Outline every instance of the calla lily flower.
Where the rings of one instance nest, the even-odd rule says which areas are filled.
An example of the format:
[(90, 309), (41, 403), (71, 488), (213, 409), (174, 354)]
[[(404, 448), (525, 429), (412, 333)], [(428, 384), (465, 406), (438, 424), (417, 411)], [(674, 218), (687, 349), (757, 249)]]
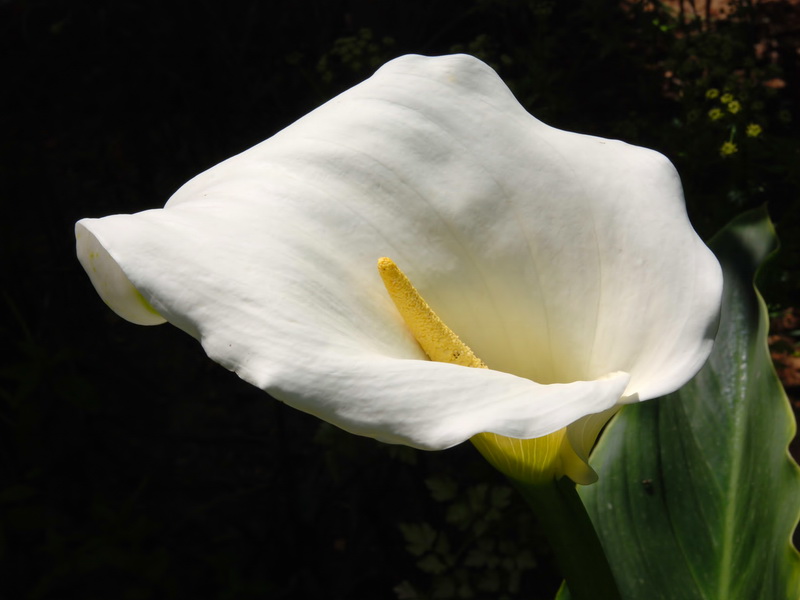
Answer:
[[(676, 390), (696, 373), (709, 355), (715, 333), (722, 288), (720, 266), (688, 222), (678, 173), (659, 153), (623, 143), (553, 129), (528, 114), (491, 68), (471, 56), (405, 56), (387, 63), (366, 81), (341, 94), (266, 141), (202, 173), (181, 187), (162, 209), (78, 221), (76, 231), (78, 257), (103, 300), (122, 317), (137, 324), (171, 323), (199, 340), (209, 357), (275, 398), (356, 434), (423, 449), (444, 449), (483, 434), (493, 435), (495, 451), (518, 440), (547, 439), (554, 471), (586, 484), (594, 478), (586, 458), (600, 428), (622, 404), (652, 399)], [(438, 317), (489, 368), (470, 368), (429, 358), (388, 293), (375, 266), (380, 257), (391, 257)]]

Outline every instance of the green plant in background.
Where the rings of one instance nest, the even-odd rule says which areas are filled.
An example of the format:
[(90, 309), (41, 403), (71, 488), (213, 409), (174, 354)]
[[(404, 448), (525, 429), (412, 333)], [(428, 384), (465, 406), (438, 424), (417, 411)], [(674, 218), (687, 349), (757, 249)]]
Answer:
[(714, 232), (713, 223), (721, 224), (730, 212), (754, 207), (768, 200), (773, 214), (782, 226), (790, 227), (784, 238), (788, 244), (786, 256), (778, 260), (787, 268), (797, 257), (795, 219), (789, 218), (797, 212), (800, 183), (795, 165), (798, 159), (792, 115), (796, 100), (785, 93), (787, 78), (779, 51), (786, 42), (781, 33), (783, 9), (792, 10), (787, 3), (754, 3), (743, 0), (733, 0), (723, 5), (723, 13), (712, 12), (710, 2), (673, 2), (671, 7), (653, 9), (648, 15), (659, 32), (650, 63), (664, 75), (663, 95), (674, 103), (675, 112), (669, 127), (660, 132), (665, 151), (674, 157), (685, 182), (691, 213), (707, 234)]
[(510, 486), (481, 484), (465, 487), (447, 475), (427, 478), (425, 483), (432, 497), (442, 508), (443, 516), (435, 515), (443, 521), (443, 527), (427, 521), (399, 525), (409, 553), (417, 559), (417, 567), (429, 579), (422, 590), (408, 581), (401, 582), (396, 590), (399, 599), (422, 598), (438, 598), (445, 599), (491, 597), (500, 599), (517, 597), (522, 577), (538, 565), (531, 549), (535, 543), (529, 513), (522, 511), (511, 502), (514, 491)]
[(342, 71), (348, 72), (349, 76), (355, 75), (359, 76), (373, 71), (389, 59), (395, 42), (391, 37), (385, 36), (376, 40), (371, 28), (360, 28), (355, 34), (338, 38), (334, 41), (330, 50), (319, 58), (315, 69), (324, 83), (329, 84), (335, 80), (348, 79), (342, 76)]

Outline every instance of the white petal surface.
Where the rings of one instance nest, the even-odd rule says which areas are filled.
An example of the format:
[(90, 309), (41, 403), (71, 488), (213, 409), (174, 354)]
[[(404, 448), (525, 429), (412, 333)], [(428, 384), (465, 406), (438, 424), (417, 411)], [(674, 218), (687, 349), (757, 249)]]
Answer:
[[(356, 433), (425, 448), (444, 448), (485, 430), (513, 437), (538, 437), (613, 406), (623, 394), (648, 399), (676, 389), (699, 369), (711, 348), (721, 288), (719, 265), (688, 224), (677, 173), (662, 155), (626, 144), (554, 130), (527, 114), (491, 69), (474, 58), (461, 55), (436, 58), (407, 56), (388, 63), (369, 80), (339, 96), (265, 142), (201, 174), (181, 188), (163, 209), (78, 222), (77, 231), (89, 230), (139, 293), (167, 320), (200, 339), (209, 356), (277, 398)], [(381, 255), (394, 258), (435, 311), (493, 370), (471, 369), (427, 361), (386, 295), (374, 264)]]
[(153, 325), (162, 324), (167, 321), (153, 309), (136, 289), (115, 260), (91, 233), (79, 225), (76, 229), (76, 247), (78, 258), (100, 296), (116, 313), (131, 322), (141, 325)]

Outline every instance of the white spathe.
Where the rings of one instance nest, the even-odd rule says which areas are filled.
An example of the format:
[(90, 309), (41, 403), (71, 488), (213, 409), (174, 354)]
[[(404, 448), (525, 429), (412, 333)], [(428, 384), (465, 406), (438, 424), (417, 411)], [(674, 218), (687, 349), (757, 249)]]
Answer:
[[(200, 340), (210, 357), (276, 398), (354, 433), (421, 448), (440, 450), (487, 431), (518, 438), (540, 437), (569, 425), (592, 429), (591, 417), (621, 403), (654, 398), (677, 389), (695, 374), (711, 351), (723, 286), (719, 264), (688, 223), (678, 174), (667, 159), (652, 150), (550, 128), (527, 113), (491, 68), (471, 56), (405, 56), (389, 62), (368, 80), (337, 97), (264, 142), (200, 174), (178, 190), (163, 209), (80, 221), (76, 226), (78, 255), (101, 296), (122, 317), (144, 325), (167, 320)], [(391, 256), (437, 313), (491, 369), (474, 369), (428, 361), (387, 295), (376, 269), (377, 258)], [(582, 455), (581, 433), (571, 431), (574, 447)]]

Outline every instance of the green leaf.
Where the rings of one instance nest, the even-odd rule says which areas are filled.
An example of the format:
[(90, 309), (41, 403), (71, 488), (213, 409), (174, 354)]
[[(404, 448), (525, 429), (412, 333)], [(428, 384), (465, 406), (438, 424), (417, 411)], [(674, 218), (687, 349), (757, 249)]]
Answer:
[(416, 556), (421, 556), (433, 548), (437, 538), (437, 532), (427, 523), (420, 523), (408, 524), (400, 523), (398, 526), (402, 534), (406, 541), (406, 548), (411, 555)]
[[(720, 232), (709, 244), (722, 264), (725, 282), (719, 335), (709, 361), (699, 374), (679, 391), (661, 399), (625, 407), (611, 423), (591, 457), (601, 479), (580, 492), (595, 525), (625, 600), (696, 600), (744, 599), (790, 600), (800, 598), (800, 556), (790, 542), (800, 511), (800, 471), (786, 449), (795, 432), (794, 418), (767, 350), (768, 315), (763, 301), (752, 283), (762, 261), (778, 247), (767, 213), (760, 209), (740, 216)], [(564, 588), (558, 599), (570, 598)]]
[(446, 502), (455, 498), (458, 493), (458, 483), (453, 479), (446, 476), (439, 476), (435, 477), (429, 477), (424, 481), (429, 490), (433, 499), (439, 502)]

